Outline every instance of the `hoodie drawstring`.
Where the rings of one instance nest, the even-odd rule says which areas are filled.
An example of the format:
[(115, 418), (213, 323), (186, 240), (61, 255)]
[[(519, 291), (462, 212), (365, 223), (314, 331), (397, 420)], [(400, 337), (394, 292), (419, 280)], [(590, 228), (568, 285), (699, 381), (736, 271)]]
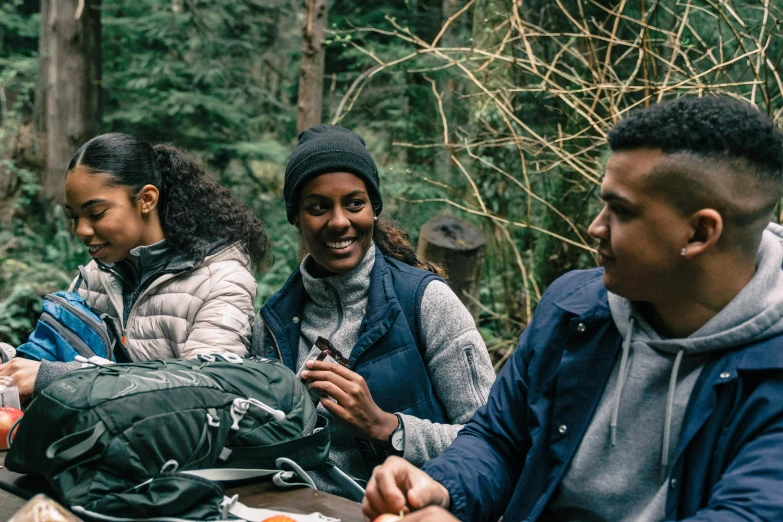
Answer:
[(626, 375), (627, 365), (634, 325), (634, 318), (630, 318), (627, 333), (622, 345), (622, 356), (619, 369), (619, 373), (615, 391), (615, 395), (610, 424), (610, 437), (612, 446), (616, 446), (616, 436), (619, 412), (620, 398)]
[[(670, 378), (667, 397), (663, 434), (661, 465), (662, 481), (666, 478), (668, 473), (671, 436), (671, 426), (676, 385), (679, 371), (684, 354), (684, 350), (680, 349), (675, 357)], [(610, 424), (610, 439), (612, 447), (617, 445), (617, 428), (621, 396), (628, 370), (628, 361), (634, 325), (634, 318), (630, 318), (628, 328), (622, 346), (622, 355), (619, 368), (619, 373), (615, 389), (614, 400)]]
[(666, 479), (668, 472), (671, 428), (672, 414), (675, 391), (679, 369), (684, 355), (684, 350), (680, 349), (676, 355), (671, 374), (668, 392), (663, 437), (662, 449), (661, 468), (662, 480)]

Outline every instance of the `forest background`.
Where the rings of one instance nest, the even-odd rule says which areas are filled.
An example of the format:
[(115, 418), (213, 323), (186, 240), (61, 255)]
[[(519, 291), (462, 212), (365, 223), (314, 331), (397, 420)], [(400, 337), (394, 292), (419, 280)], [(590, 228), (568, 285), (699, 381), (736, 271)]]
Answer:
[(21, 344), (33, 328), (44, 293), (66, 288), (78, 265), (89, 260), (84, 247), (73, 237), (61, 206), (64, 171), (76, 147), (97, 133), (112, 131), (132, 133), (152, 142), (172, 142), (190, 151), (218, 179), (264, 218), (273, 241), (273, 256), (259, 274), (259, 305), (284, 282), (299, 261), (298, 235), (285, 219), (282, 191), (284, 166), (300, 128), (314, 123), (338, 123), (362, 133), (380, 168), (386, 213), (408, 231), (415, 246), (421, 225), (437, 214), (452, 214), (475, 224), (488, 237), (479, 293), (462, 298), (478, 310), (478, 324), (498, 368), (507, 359), (547, 285), (567, 270), (596, 266), (595, 251), (585, 229), (600, 206), (597, 190), (607, 153), (607, 130), (632, 110), (672, 97), (719, 93), (748, 101), (783, 125), (783, 2), (776, 0), (389, 0), (381, 3), (344, 0), (5, 0), (0, 3), (0, 341)]

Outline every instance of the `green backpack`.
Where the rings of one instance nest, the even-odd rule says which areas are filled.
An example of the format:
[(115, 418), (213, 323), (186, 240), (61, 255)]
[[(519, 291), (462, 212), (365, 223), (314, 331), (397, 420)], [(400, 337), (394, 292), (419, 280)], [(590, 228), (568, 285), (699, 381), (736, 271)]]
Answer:
[(214, 520), (230, 518), (231, 499), (224, 497), (222, 485), (214, 480), (230, 480), (269, 475), (281, 486), (294, 475), (283, 467), (289, 464), (310, 486), (315, 487), (303, 469), (325, 468), (338, 479), (345, 475), (327, 461), (330, 443), (326, 418), (318, 416), (305, 387), (283, 363), (267, 359), (241, 359), (233, 354), (215, 354), (195, 360), (156, 361), (91, 367), (77, 370), (55, 381), (31, 403), (20, 423), (5, 463), (12, 472), (42, 474), (58, 495), (76, 514), (106, 520), (139, 520), (163, 517), (186, 520)]

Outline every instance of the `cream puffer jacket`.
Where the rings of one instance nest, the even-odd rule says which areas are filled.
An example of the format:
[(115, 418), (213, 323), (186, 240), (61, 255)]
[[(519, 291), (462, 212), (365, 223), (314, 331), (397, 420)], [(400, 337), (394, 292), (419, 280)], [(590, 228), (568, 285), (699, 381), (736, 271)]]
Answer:
[(209, 257), (191, 270), (160, 276), (138, 297), (129, 314), (127, 324), (122, 324), (123, 312), (122, 284), (116, 275), (100, 268), (94, 260), (85, 267), (83, 276), (86, 282), (78, 291), (92, 307), (115, 318), (121, 327), (128, 353), (134, 361), (158, 359), (190, 359), (202, 354), (230, 351), (243, 356), (248, 352), (257, 284), (250, 270), (250, 260), (237, 246), (231, 246)]

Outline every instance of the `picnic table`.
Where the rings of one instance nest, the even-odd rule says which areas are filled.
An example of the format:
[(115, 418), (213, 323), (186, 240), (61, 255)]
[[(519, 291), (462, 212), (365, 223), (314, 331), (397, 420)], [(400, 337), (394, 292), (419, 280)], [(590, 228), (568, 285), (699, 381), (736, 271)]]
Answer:
[[(272, 484), (269, 479), (225, 488), (227, 496), (238, 494), (241, 502), (250, 507), (281, 510), (294, 513), (307, 514), (314, 512), (319, 512), (326, 516), (338, 518), (345, 522), (364, 522), (360, 504), (347, 499), (309, 488), (298, 488), (282, 489)], [(0, 504), (0, 521), (7, 521), (30, 498), (38, 493), (44, 493), (56, 499), (48, 485), (41, 477), (30, 475), (23, 475), (9, 471), (3, 466), (7, 451), (0, 451)]]

